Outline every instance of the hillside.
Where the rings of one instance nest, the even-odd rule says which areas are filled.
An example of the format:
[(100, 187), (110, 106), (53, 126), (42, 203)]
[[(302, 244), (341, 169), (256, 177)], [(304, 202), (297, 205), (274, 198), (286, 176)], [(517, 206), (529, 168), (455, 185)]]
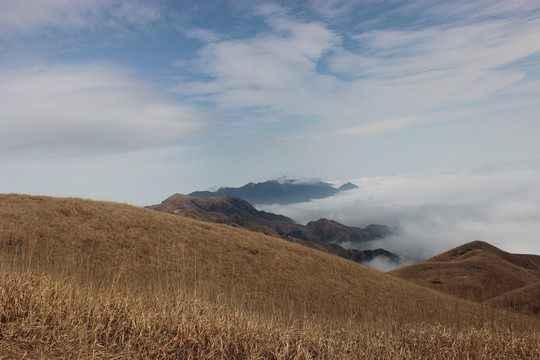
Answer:
[[(487, 304), (508, 304), (521, 298), (523, 302), (523, 294), (528, 294), (528, 290), (522, 293), (519, 289), (534, 289), (540, 282), (540, 256), (532, 255), (512, 254), (501, 250), (483, 241), (474, 241), (440, 254), (421, 263), (408, 266), (389, 272), (392, 274), (420, 285), (448, 293), (463, 298), (478, 302), (488, 301)], [(515, 307), (526, 308), (523, 304)]]
[(303, 182), (295, 180), (288, 180), (282, 181), (274, 180), (271, 180), (259, 183), (255, 183), (251, 182), (239, 188), (227, 187), (223, 187), (214, 192), (210, 191), (196, 191), (188, 194), (195, 197), (218, 196), (224, 196), (237, 197), (245, 200), (252, 204), (262, 205), (263, 204), (289, 204), (310, 201), (316, 199), (320, 199), (335, 195), (340, 192), (356, 189), (358, 187), (349, 182), (336, 189), (332, 184), (321, 182)]
[(147, 208), (201, 220), (232, 225), (237, 225), (253, 231), (275, 236), (280, 236), (288, 240), (348, 259), (359, 262), (369, 261), (378, 256), (382, 256), (397, 263), (399, 260), (398, 256), (383, 249), (370, 250), (346, 249), (338, 244), (348, 242), (360, 243), (369, 241), (384, 235), (384, 231), (389, 231), (382, 225), (371, 225), (364, 229), (349, 227), (328, 219), (320, 219), (309, 223), (305, 226), (296, 223), (291, 219), (284, 216), (263, 211), (256, 210), (253, 206), (246, 201), (239, 198), (226, 196), (216, 196), (196, 197), (179, 194), (174, 194), (158, 205), (147, 206)]
[[(439, 358), (461, 358), (472, 351), (480, 358), (518, 358), (523, 354), (538, 356), (539, 325), (528, 318), (494, 310), (487, 311), (479, 305), (439, 293), (347, 260), (273, 237), (221, 224), (215, 224), (122, 204), (76, 199), (12, 195), (0, 195), (0, 305), (0, 355), (37, 358), (95, 357), (100, 358), (226, 358), (243, 359), (355, 358), (416, 359), (432, 353)], [(510, 340), (505, 326), (514, 329)], [(519, 341), (517, 348), (509, 345), (509, 341)], [(485, 343), (494, 345), (487, 353)]]
[(485, 304), (499, 308), (509, 309), (516, 312), (529, 315), (540, 316), (540, 281), (530, 285), (521, 287), (485, 301)]
[[(134, 283), (142, 287), (156, 286), (164, 281), (175, 290), (189, 288), (214, 298), (223, 293), (242, 297), (258, 306), (257, 299), (265, 299), (271, 303), (290, 299), (291, 310), (313, 311), (332, 316), (357, 312), (359, 308), (374, 310), (389, 303), (399, 307), (403, 316), (413, 316), (417, 310), (417, 302), (403, 303), (403, 297), (424, 298), (423, 303), (433, 305), (445, 298), (436, 293), (349, 261), (280, 239), (229, 226), (204, 222), (121, 204), (70, 199), (8, 195), (2, 197), (2, 245), (3, 263), (27, 268), (33, 271), (54, 272), (85, 281), (98, 281), (112, 273), (116, 274), (118, 284), (132, 287)], [(428, 310), (445, 319), (449, 314), (436, 306)], [(469, 313), (468, 306), (456, 304), (463, 312)], [(18, 254), (24, 257), (17, 261)]]

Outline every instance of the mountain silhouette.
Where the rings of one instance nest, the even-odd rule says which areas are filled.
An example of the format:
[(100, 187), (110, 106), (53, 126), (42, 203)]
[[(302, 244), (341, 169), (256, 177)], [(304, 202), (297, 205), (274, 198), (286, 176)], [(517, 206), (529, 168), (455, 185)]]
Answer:
[(320, 199), (332, 196), (340, 192), (352, 190), (357, 188), (357, 186), (349, 182), (336, 189), (332, 184), (323, 182), (316, 182), (308, 183), (295, 180), (277, 181), (279, 180), (270, 180), (259, 183), (255, 183), (251, 182), (239, 188), (229, 187), (223, 187), (214, 192), (210, 191), (196, 191), (189, 194), (190, 196), (197, 197), (217, 196), (221, 195), (241, 198), (252, 204), (262, 205), (265, 204), (280, 204), (284, 205), (301, 202), (307, 202), (316, 199)]

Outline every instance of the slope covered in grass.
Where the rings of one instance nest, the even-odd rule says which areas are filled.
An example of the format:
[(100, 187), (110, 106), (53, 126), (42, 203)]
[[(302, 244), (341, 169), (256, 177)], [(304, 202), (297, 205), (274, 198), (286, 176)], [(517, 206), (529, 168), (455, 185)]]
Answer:
[(485, 301), (485, 304), (499, 308), (508, 309), (520, 313), (535, 316), (540, 318), (540, 281), (527, 286), (521, 287)]
[[(340, 358), (453, 358), (473, 351), (480, 358), (519, 358), (523, 354), (538, 356), (538, 323), (528, 318), (499, 311), (445, 295), (376, 271), (359, 264), (279, 239), (224, 225), (212, 224), (121, 204), (85, 200), (12, 195), (0, 195), (0, 255), (1, 287), (0, 352), (17, 357), (27, 351), (32, 357), (161, 358), (273, 358), (277, 359)], [(496, 353), (485, 347), (491, 340)]]
[(301, 325), (296, 324), (285, 326), (279, 321), (215, 305), (192, 296), (156, 296), (146, 292), (127, 296), (110, 288), (90, 288), (53, 280), (48, 276), (25, 274), (9, 275), (2, 271), (0, 275), (1, 333), (0, 354), (8, 358), (57, 359), (73, 358), (120, 359), (338, 359), (400, 359), (536, 359), (540, 354), (538, 332), (517, 332), (508, 327), (460, 327), (444, 326), (438, 323), (401, 323), (382, 319), (351, 323), (342, 323), (339, 327), (323, 326), (315, 321)]
[[(531, 309), (531, 314), (534, 306), (529, 306), (523, 302), (525, 298), (532, 298), (526, 290), (523, 295), (514, 299), (510, 294), (506, 301), (488, 301), (519, 289), (540, 284), (540, 256), (535, 255), (513, 254), (501, 250), (483, 241), (473, 241), (438, 255), (421, 263), (394, 270), (391, 274), (423, 286), (438, 290), (466, 299), (500, 306), (514, 301), (514, 305), (506, 307), (513, 310), (519, 307), (523, 309)], [(517, 306), (516, 300), (523, 304)]]

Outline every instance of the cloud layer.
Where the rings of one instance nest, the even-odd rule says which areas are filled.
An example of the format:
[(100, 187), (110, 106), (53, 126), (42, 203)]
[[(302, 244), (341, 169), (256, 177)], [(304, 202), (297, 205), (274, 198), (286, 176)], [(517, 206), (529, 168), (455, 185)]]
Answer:
[[(501, 7), (501, 3), (483, 4), (482, 8), (461, 4), (459, 16), (442, 23), (441, 15), (457, 11), (444, 4), (425, 8), (405, 6), (400, 10), (404, 16), (413, 11), (432, 15), (432, 22), (399, 30), (388, 29), (363, 31), (359, 34), (343, 33), (342, 28), (320, 21), (299, 21), (283, 8), (265, 6), (258, 12), (269, 28), (250, 37), (223, 39), (205, 32), (207, 43), (189, 65), (191, 70), (206, 75), (211, 80), (184, 82), (174, 89), (179, 93), (212, 103), (227, 114), (250, 123), (253, 110), (259, 115), (285, 124), (293, 117), (310, 118), (315, 122), (306, 135), (310, 138), (369, 135), (475, 115), (478, 107), (486, 104), (511, 107), (521, 105), (504, 96), (509, 92), (528, 94), (527, 99), (538, 98), (540, 90), (531, 90), (538, 79), (517, 66), (514, 62), (540, 54), (540, 46), (536, 40), (540, 34), (540, 22), (537, 17), (538, 7), (531, 7), (532, 15), (513, 17), (519, 8), (517, 4)], [(307, 132), (302, 132), (297, 138), (305, 137)]]
[(145, 82), (136, 80), (122, 68), (101, 64), (75, 66), (40, 67), (11, 72), (0, 76), (0, 111), (3, 115), (0, 119), (0, 158), (77, 156), (121, 152), (174, 142), (187, 138), (206, 125), (201, 111), (191, 106), (178, 104), (168, 100)]
[(540, 231), (540, 191), (538, 187), (540, 180), (539, 161), (527, 162), (500, 164), (491, 169), (481, 169), (441, 174), (424, 174), (357, 179), (352, 181), (360, 188), (325, 199), (285, 206), (264, 206), (265, 210), (283, 214), (303, 223), (323, 217), (331, 218), (350, 226), (364, 227), (369, 224), (383, 224), (395, 228), (396, 234), (369, 244), (348, 244), (352, 247), (371, 248), (381, 247), (404, 256), (409, 259), (420, 260), (473, 240), (484, 240), (507, 251), (518, 253), (540, 253), (540, 243), (537, 238)]
[(109, 0), (78, 1), (66, 0), (52, 0), (45, 2), (38, 0), (1, 0), (0, 4), (1, 10), (0, 15), (0, 31), (3, 38), (12, 38), (17, 36), (40, 37), (52, 31), (74, 32), (86, 30), (90, 31), (99, 30), (105, 27), (111, 29), (118, 30), (127, 26), (144, 26), (160, 18), (160, 9), (146, 2)]

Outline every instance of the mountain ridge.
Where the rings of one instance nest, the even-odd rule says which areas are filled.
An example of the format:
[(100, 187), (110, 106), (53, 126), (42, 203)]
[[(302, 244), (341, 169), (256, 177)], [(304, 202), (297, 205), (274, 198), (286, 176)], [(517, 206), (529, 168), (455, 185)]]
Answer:
[(222, 195), (241, 198), (252, 204), (260, 205), (279, 204), (283, 205), (320, 199), (335, 195), (344, 191), (348, 191), (359, 188), (350, 182), (344, 184), (336, 189), (332, 184), (320, 181), (314, 182), (303, 182), (296, 180), (287, 180), (283, 181), (273, 180), (269, 180), (264, 182), (256, 183), (251, 182), (241, 187), (222, 187), (215, 191), (194, 191), (187, 195), (197, 197), (217, 196)]
[(382, 225), (372, 225), (373, 233), (365, 229), (349, 227), (332, 220), (324, 219), (313, 221), (304, 226), (285, 216), (258, 210), (246, 201), (237, 197), (217, 196), (196, 197), (180, 194), (174, 194), (158, 205), (146, 206), (150, 209), (189, 217), (201, 220), (238, 226), (254, 231), (276, 236), (349, 259), (359, 262), (365, 262), (379, 256), (386, 257), (389, 262), (399, 263), (399, 256), (383, 249), (368, 250), (350, 249), (343, 248), (340, 244), (350, 242), (360, 243), (369, 241), (380, 237)]

